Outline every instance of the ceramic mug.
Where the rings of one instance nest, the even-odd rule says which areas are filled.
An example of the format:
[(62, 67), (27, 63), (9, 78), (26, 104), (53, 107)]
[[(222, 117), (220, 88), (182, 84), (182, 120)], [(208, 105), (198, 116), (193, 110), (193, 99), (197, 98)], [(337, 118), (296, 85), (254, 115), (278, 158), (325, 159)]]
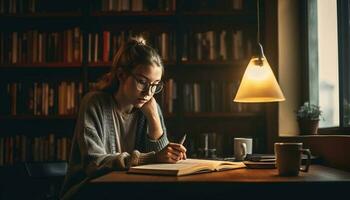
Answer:
[(234, 154), (235, 160), (240, 161), (244, 160), (246, 158), (247, 154), (252, 154), (252, 145), (253, 141), (252, 138), (234, 138)]
[[(304, 172), (308, 172), (309, 167), (311, 162), (311, 153), (309, 149), (303, 149), (302, 147), (302, 143), (276, 143), (274, 144), (274, 148), (276, 159), (276, 167), (278, 170), (278, 174), (282, 176), (298, 176), (300, 171)], [(307, 155), (307, 159), (305, 167), (301, 167), (301, 155), (303, 154)]]

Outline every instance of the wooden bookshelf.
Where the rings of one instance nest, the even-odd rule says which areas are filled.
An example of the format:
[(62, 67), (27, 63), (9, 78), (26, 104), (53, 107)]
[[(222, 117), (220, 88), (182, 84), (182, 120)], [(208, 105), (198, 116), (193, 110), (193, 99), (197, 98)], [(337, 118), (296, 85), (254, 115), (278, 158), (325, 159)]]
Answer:
[(82, 66), (82, 64), (80, 63), (63, 63), (59, 62), (55, 63), (50, 62), (52, 63), (35, 63), (31, 64), (25, 63), (7, 64), (2, 64), (1, 63), (0, 68), (81, 68)]
[(12, 115), (8, 116), (0, 116), (0, 120), (5, 121), (5, 120), (18, 121), (18, 122), (23, 121), (36, 121), (34, 120), (41, 121), (58, 120), (75, 120), (77, 116), (75, 115), (56, 115), (42, 116), (24, 115)]
[(51, 20), (55, 18), (71, 18), (69, 19), (75, 18), (79, 19), (78, 18), (82, 17), (82, 13), (80, 12), (64, 12), (62, 13), (58, 12), (50, 13), (47, 12), (43, 13), (35, 13), (17, 14), (0, 14), (0, 16), (3, 21), (8, 20), (14, 19), (25, 20), (37, 19), (39, 18), (47, 20)]
[[(121, 8), (105, 7), (106, 0), (101, 1), (91, 1), (73, 5), (75, 11), (70, 10), (48, 11), (44, 10), (32, 13), (11, 13), (7, 11), (0, 12), (0, 24), (3, 28), (0, 33), (0, 65), (0, 70), (5, 73), (0, 73), (0, 94), (9, 96), (7, 89), (12, 83), (21, 83), (31, 87), (34, 82), (38, 83), (47, 82), (56, 88), (62, 81), (79, 83), (83, 83), (83, 92), (88, 91), (89, 83), (96, 82), (97, 78), (108, 70), (112, 64), (111, 59), (113, 52), (118, 47), (112, 40), (123, 39), (127, 35), (143, 33), (149, 43), (159, 51), (165, 53), (165, 82), (172, 81), (172, 89), (166, 89), (157, 97), (163, 110), (170, 137), (176, 138), (184, 132), (191, 132), (193, 138), (206, 131), (213, 131), (229, 141), (237, 136), (258, 138), (261, 142), (259, 147), (262, 151), (265, 147), (266, 135), (266, 109), (264, 105), (257, 108), (252, 105), (239, 106), (231, 101), (251, 55), (252, 45), (255, 41), (256, 33), (256, 23), (255, 0), (245, 0), (241, 8), (232, 9), (232, 5), (236, 0), (228, 0), (217, 2), (218, 6), (211, 8), (209, 3), (205, 5), (198, 2), (210, 2), (203, 1), (168, 0), (168, 5), (154, 5), (142, 8), (135, 8), (130, 5), (129, 9), (117, 10)], [(3, 122), (10, 122), (18, 125), (17, 132), (13, 132), (10, 126), (0, 128), (8, 134), (18, 135), (20, 131), (20, 124), (24, 121), (32, 121), (45, 123), (49, 121), (74, 121), (80, 96), (75, 103), (74, 113), (66, 115), (57, 115), (57, 113), (46, 115), (37, 115), (23, 114), (19, 109), (17, 114), (12, 116), (7, 113), (1, 113), (4, 103), (0, 103), (0, 127)], [(43, 42), (41, 60), (52, 60), (39, 62), (36, 58), (26, 62), (12, 61), (22, 57), (27, 60), (31, 55), (28, 41), (31, 34), (38, 34), (47, 39), (33, 39), (32, 43)], [(109, 35), (110, 48), (106, 56), (103, 50), (104, 33)], [(43, 128), (51, 129), (47, 126), (39, 127), (34, 126), (25, 131), (35, 133), (37, 128), (44, 132)], [(67, 124), (62, 129), (73, 133), (72, 123)], [(231, 147), (224, 147), (222, 152), (226, 155), (231, 154)], [(62, 41), (63, 46), (47, 46), (55, 41)], [(78, 45), (67, 48), (68, 43), (80, 43)], [(186, 108), (186, 101), (191, 98), (190, 106)], [(167, 44), (158, 42), (163, 37)], [(186, 88), (191, 88), (187, 94), (183, 93)], [(49, 54), (54, 58), (48, 59), (44, 58)], [(98, 43), (91, 42), (95, 36)], [(77, 27), (79, 36), (74, 33)], [(207, 106), (198, 106), (198, 102)], [(71, 69), (78, 69), (72, 74)], [(224, 89), (220, 92), (215, 87)], [(12, 46), (17, 44), (17, 49)], [(9, 100), (8, 104), (14, 103)], [(69, 42), (66, 37), (71, 38)], [(199, 95), (205, 93), (204, 97)], [(203, 91), (198, 93), (198, 89)]]
[(142, 17), (161, 17), (165, 16), (168, 17), (170, 16), (175, 17), (176, 15), (176, 13), (172, 11), (155, 11), (151, 12), (147, 11), (134, 11), (136, 12), (130, 11), (97, 11), (99, 12), (94, 12), (90, 15), (93, 17), (108, 17), (117, 18), (122, 16), (125, 17), (139, 16)]
[(238, 118), (242, 119), (247, 118), (261, 118), (263, 117), (263, 113), (244, 112), (240, 113), (224, 112), (202, 112), (200, 113), (186, 113), (185, 112), (184, 117), (189, 118), (211, 118), (215, 119), (222, 118)]

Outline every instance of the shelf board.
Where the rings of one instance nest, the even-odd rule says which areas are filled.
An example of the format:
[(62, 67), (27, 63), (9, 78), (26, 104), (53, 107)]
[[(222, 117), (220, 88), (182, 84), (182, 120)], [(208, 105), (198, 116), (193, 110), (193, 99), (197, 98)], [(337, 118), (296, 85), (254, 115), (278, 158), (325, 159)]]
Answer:
[[(112, 62), (98, 62), (94, 63), (90, 63), (89, 62), (88, 67), (95, 68), (110, 68), (112, 66)], [(171, 66), (175, 65), (175, 62), (165, 62), (164, 65), (166, 66), (171, 65)]]
[(6, 14), (0, 15), (0, 25), (5, 27), (9, 27), (12, 29), (30, 29), (37, 28), (35, 29), (54, 30), (60, 30), (68, 28), (66, 27), (80, 26), (83, 16), (81, 12), (78, 11), (74, 12), (65, 12), (43, 13), (38, 13)]
[(97, 62), (95, 63), (90, 63), (86, 66), (93, 68), (110, 68), (112, 66), (112, 62)]
[(235, 10), (231, 11), (186, 11), (182, 14), (185, 16), (237, 16), (235, 17), (242, 16), (254, 16), (257, 14), (254, 12), (249, 12), (242, 10)]
[[(30, 13), (8, 14), (0, 14), (0, 18), (15, 19), (23, 18), (23, 19), (52, 18), (76, 18), (84, 16), (80, 11), (68, 11), (66, 12), (52, 12)], [(104, 17), (137, 16), (146, 17), (151, 16), (149, 17), (156, 16), (154, 17), (163, 16), (177, 16), (176, 11), (97, 11), (90, 14), (91, 17)], [(237, 10), (239, 11), (186, 11), (181, 15), (186, 16), (243, 16), (255, 16), (257, 13), (243, 11)]]
[[(264, 115), (262, 113), (252, 112), (237, 113), (225, 112), (201, 112), (199, 113), (184, 113), (183, 117), (188, 118), (222, 118), (243, 117), (260, 117)], [(43, 116), (23, 115), (16, 115), (14, 116), (0, 116), (0, 120), (74, 120), (76, 119), (76, 115), (55, 115)], [(164, 116), (166, 118), (174, 118), (178, 115), (174, 113), (165, 113)]]
[(232, 27), (236, 27), (236, 29), (238, 25), (245, 25), (243, 26), (255, 24), (256, 20), (256, 13), (243, 11), (194, 11), (192, 12), (184, 12), (182, 15), (182, 20), (187, 24), (191, 24), (191, 28), (194, 24), (200, 24), (213, 25), (216, 27), (221, 25), (224, 28), (229, 28), (226, 26)]
[[(171, 66), (176, 67), (180, 66), (187, 67), (198, 67), (209, 66), (213, 67), (217, 66), (224, 67), (229, 67), (236, 66), (247, 65), (248, 63), (244, 60), (241, 60), (237, 61), (183, 61), (181, 62), (177, 65), (175, 61), (169, 61), (164, 63), (165, 66)], [(98, 62), (94, 63), (90, 63), (89, 62), (88, 67), (95, 68), (108, 68), (112, 66), (112, 62)]]
[(247, 65), (246, 61), (244, 60), (239, 60), (235, 61), (184, 61), (180, 62), (180, 65), (188, 67), (194, 66), (192, 67), (212, 66), (213, 67), (217, 66), (221, 67), (225, 67), (240, 66), (244, 64)]
[(168, 119), (172, 119), (176, 117), (176, 114), (174, 113), (163, 113), (164, 118)]
[(10, 116), (0, 116), (0, 120), (20, 120), (18, 121), (25, 120), (75, 120), (77, 116), (75, 115), (53, 115), (45, 116), (23, 115), (14, 115)]
[(184, 117), (189, 118), (230, 118), (235, 117), (239, 118), (244, 117), (262, 117), (263, 115), (263, 113), (257, 112), (232, 113), (233, 112), (201, 112), (199, 113), (186, 113), (185, 112)]
[(69, 63), (55, 62), (51, 62), (49, 63), (25, 63), (7, 64), (0, 64), (0, 68), (78, 68), (82, 67), (82, 64), (80, 63)]
[(151, 16), (175, 16), (175, 11), (98, 11), (93, 13), (92, 12), (91, 16), (96, 17), (119, 17), (124, 16), (122, 17), (129, 16), (140, 16), (144, 17)]
[(40, 18), (41, 19), (63, 18), (75, 18), (82, 17), (82, 13), (79, 11), (74, 11), (76, 12), (70, 11), (68, 12), (52, 12), (33, 13), (29, 13), (11, 14), (2, 14), (0, 15), (0, 19), (26, 19), (24, 20), (36, 19)]
[[(114, 30), (133, 29), (143, 31), (146, 29), (151, 31), (172, 30), (174, 29), (174, 25), (176, 22), (177, 15), (173, 12), (167, 11), (145, 12), (144, 11), (140, 12), (123, 11), (123, 12), (112, 11), (106, 12), (98, 11), (90, 14), (89, 19), (96, 27), (105, 29), (106, 30)], [(159, 24), (163, 24), (160, 27)], [(115, 22), (118, 21), (118, 23)]]
[[(48, 21), (49, 22), (56, 22), (67, 21), (71, 22), (66, 24), (79, 24), (83, 16), (80, 11), (75, 11), (77, 12), (53, 12), (33, 13), (11, 14), (4, 14), (0, 15), (0, 24), (4, 26), (13, 25), (19, 27), (36, 26), (39, 24), (43, 25), (43, 23), (47, 26)], [(58, 24), (58, 25), (54, 27), (60, 27), (62, 26)]]

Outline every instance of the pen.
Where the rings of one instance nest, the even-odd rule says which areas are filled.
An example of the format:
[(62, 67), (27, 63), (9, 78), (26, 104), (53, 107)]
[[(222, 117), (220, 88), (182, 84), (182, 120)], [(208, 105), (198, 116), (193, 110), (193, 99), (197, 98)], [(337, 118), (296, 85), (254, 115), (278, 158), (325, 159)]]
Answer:
[[(186, 138), (186, 134), (185, 133), (179, 143), (182, 145), (183, 145)], [(185, 152), (184, 155), (183, 160), (186, 160), (186, 156), (187, 157)]]
[(184, 135), (180, 141), (180, 143), (182, 146), (186, 138), (186, 134), (184, 134)]

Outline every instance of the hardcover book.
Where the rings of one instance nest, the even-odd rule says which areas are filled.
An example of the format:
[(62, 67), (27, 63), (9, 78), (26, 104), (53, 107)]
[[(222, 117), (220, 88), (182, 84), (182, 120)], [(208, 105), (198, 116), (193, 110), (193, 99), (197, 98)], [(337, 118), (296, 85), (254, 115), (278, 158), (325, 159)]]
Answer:
[(215, 160), (188, 159), (185, 160), (181, 160), (176, 163), (172, 164), (168, 163), (156, 164), (151, 164), (136, 166), (131, 167), (128, 172), (128, 173), (151, 174), (158, 175), (181, 176), (185, 175), (201, 173), (219, 171), (235, 169), (244, 168), (247, 166), (242, 162), (219, 161)]

